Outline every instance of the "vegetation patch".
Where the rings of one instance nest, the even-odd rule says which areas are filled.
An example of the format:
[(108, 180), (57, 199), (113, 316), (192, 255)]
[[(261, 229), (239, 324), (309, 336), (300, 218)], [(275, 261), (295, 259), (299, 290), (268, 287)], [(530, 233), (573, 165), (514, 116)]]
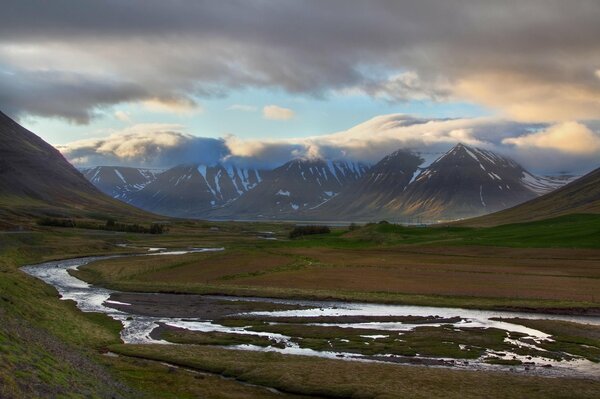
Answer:
[(192, 331), (165, 325), (161, 323), (159, 328), (155, 329), (152, 334), (153, 337), (166, 340), (170, 342), (182, 344), (207, 345), (229, 346), (236, 345), (252, 345), (264, 347), (285, 347), (282, 343), (268, 337), (249, 334), (219, 332), (215, 331), (207, 332)]
[(162, 234), (168, 231), (168, 229), (165, 225), (157, 223), (153, 223), (148, 227), (136, 223), (132, 224), (122, 223), (117, 222), (113, 219), (109, 219), (104, 223), (100, 223), (96, 221), (85, 220), (70, 218), (66, 219), (45, 217), (37, 221), (37, 225), (44, 226), (75, 228), (124, 232), (132, 233), (155, 234)]
[(289, 234), (289, 238), (293, 239), (308, 235), (327, 234), (331, 232), (330, 228), (328, 226), (320, 225), (309, 225), (307, 226), (296, 226)]

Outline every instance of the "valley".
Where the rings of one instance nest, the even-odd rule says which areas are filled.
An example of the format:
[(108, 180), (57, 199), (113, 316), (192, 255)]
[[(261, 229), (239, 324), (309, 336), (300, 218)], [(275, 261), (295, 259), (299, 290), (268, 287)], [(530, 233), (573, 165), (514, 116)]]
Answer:
[[(45, 317), (33, 322), (71, 342), (72, 338), (56, 329), (71, 319), (93, 317), (84, 323), (94, 330), (83, 332), (83, 347), (92, 348), (89, 354), (142, 396), (153, 388), (156, 395), (167, 396), (168, 385), (149, 382), (158, 375), (177, 384), (181, 398), (188, 392), (210, 392), (217, 397), (237, 397), (231, 392), (242, 392), (249, 397), (267, 397), (263, 387), (279, 389), (283, 395), (351, 396), (366, 388), (370, 394), (394, 397), (419, 394), (414, 389), (432, 378), (439, 382), (426, 388), (430, 394), (480, 396), (479, 380), (487, 379), (486, 396), (504, 396), (499, 387), (507, 383), (517, 392), (528, 392), (530, 397), (569, 394), (575, 397), (594, 397), (599, 384), (585, 374), (598, 364), (590, 347), (597, 346), (599, 299), (584, 293), (586, 284), (597, 292), (598, 241), (572, 248), (567, 240), (562, 248), (545, 248), (537, 242), (519, 243), (518, 230), (461, 228), (456, 231), (417, 227), (405, 228), (399, 233), (390, 225), (363, 226), (357, 229), (337, 228), (328, 234), (288, 240), (289, 224), (175, 222), (166, 236), (52, 228), (2, 236), (4, 262), (12, 259), (13, 265), (31, 264), (52, 258), (102, 254), (154, 254), (159, 247), (178, 252), (173, 254), (83, 260), (87, 265), (69, 273), (93, 283), (102, 295), (90, 297), (89, 308), (81, 295), (71, 295), (56, 286), (67, 301), (59, 301), (55, 294), (10, 296), (13, 310), (26, 317), (36, 308), (29, 305), (45, 297), (60, 309), (76, 300), (84, 310), (108, 314), (120, 320), (125, 329), (102, 318), (99, 313), (80, 313), (72, 307), (64, 321)], [(409, 386), (350, 381), (347, 377), (356, 373), (413, 381)], [(20, 290), (44, 286), (27, 277), (4, 263), (5, 282), (15, 281)], [(534, 350), (528, 327), (553, 339)], [(499, 318), (509, 321), (512, 343), (505, 342)], [(572, 225), (564, 220), (555, 235), (569, 233), (577, 241)], [(185, 349), (163, 344), (147, 344), (155, 338), (183, 343)], [(524, 229), (530, 233), (548, 231), (547, 224), (533, 224)], [(189, 248), (225, 248), (216, 252), (182, 253)], [(511, 275), (525, 277), (531, 290), (510, 281)], [(324, 385), (320, 373), (309, 372), (326, 366), (329, 377)], [(103, 340), (85, 338), (94, 331), (106, 331)], [(260, 232), (271, 231), (277, 240), (261, 240)], [(487, 236), (493, 246), (482, 241), (473, 247), (473, 239)], [(599, 221), (590, 217), (589, 229), (597, 229)], [(192, 370), (209, 374), (197, 381)], [(393, 362), (378, 355), (393, 353)], [(233, 379), (218, 383), (218, 375)], [(583, 227), (578, 232), (582, 237), (589, 234)], [(326, 277), (329, 271), (336, 272), (337, 278)], [(302, 385), (292, 382), (302, 374)], [(365, 363), (355, 357), (377, 360)], [(43, 271), (35, 266), (29, 269), (34, 273)], [(75, 287), (77, 293), (88, 285)], [(287, 336), (289, 345), (279, 341)], [(398, 333), (400, 341), (391, 339)]]

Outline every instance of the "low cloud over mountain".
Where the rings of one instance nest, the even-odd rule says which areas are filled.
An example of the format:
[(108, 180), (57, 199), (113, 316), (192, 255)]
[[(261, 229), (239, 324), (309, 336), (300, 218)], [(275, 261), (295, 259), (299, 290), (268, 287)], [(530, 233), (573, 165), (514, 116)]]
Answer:
[(489, 149), (512, 157), (526, 167), (539, 173), (584, 172), (592, 168), (600, 157), (600, 136), (597, 126), (573, 122), (553, 124), (525, 124), (493, 118), (447, 119), (425, 119), (399, 114), (391, 114), (377, 117), (344, 131), (320, 136), (275, 140), (242, 140), (234, 135), (218, 139), (197, 137), (185, 132), (184, 126), (161, 124), (135, 125), (121, 131), (116, 131), (106, 138), (84, 140), (71, 143), (60, 148), (65, 156), (77, 165), (121, 165), (167, 167), (185, 163), (205, 163), (210, 164), (235, 160), (237, 164), (261, 168), (276, 167), (294, 158), (302, 157), (310, 158), (344, 159), (374, 163), (394, 149), (405, 148), (432, 154), (443, 152), (458, 142)]

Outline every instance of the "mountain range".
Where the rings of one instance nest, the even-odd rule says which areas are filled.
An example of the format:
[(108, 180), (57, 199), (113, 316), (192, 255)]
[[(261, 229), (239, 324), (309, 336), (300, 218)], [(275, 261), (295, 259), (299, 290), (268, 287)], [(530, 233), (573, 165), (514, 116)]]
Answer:
[(496, 212), (530, 200), (564, 185), (571, 177), (542, 177), (534, 175), (512, 160), (488, 150), (458, 144), (436, 159), (426, 161), (422, 155), (405, 149), (395, 151), (374, 165), (342, 160), (308, 159), (302, 158), (292, 160), (273, 170), (242, 169), (233, 165), (180, 165), (162, 172), (140, 169), (103, 166), (86, 170), (85, 175), (105, 193), (146, 210), (170, 216), (200, 218), (249, 220), (264, 219), (311, 220), (317, 221), (348, 220), (365, 221), (383, 219), (406, 222), (428, 222), (466, 218)]
[(48, 216), (69, 217), (103, 213), (147, 218), (151, 215), (128, 205), (124, 202), (169, 215), (229, 219), (372, 220), (385, 217), (394, 221), (420, 220), (424, 222), (455, 219), (492, 213), (469, 221), (474, 225), (487, 225), (535, 220), (573, 213), (600, 213), (600, 168), (574, 181), (572, 177), (549, 178), (534, 175), (512, 160), (490, 151), (458, 144), (431, 162), (421, 155), (408, 150), (397, 150), (374, 165), (338, 160), (296, 159), (272, 170), (241, 168), (233, 164), (201, 165), (181, 165), (164, 171), (139, 168), (102, 166), (78, 171), (53, 147), (0, 112), (0, 215), (3, 227), (10, 227), (15, 219)]

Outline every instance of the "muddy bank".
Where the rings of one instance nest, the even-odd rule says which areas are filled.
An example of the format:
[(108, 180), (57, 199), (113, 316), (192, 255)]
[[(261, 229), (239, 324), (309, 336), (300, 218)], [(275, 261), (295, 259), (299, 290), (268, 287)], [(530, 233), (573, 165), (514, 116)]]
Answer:
[(192, 318), (202, 320), (212, 320), (249, 312), (266, 312), (309, 309), (307, 306), (270, 302), (235, 300), (226, 300), (205, 295), (183, 294), (148, 293), (136, 293), (116, 292), (111, 294), (110, 298), (105, 304), (106, 306), (129, 313), (146, 316), (178, 318)]
[(532, 307), (502, 306), (496, 306), (491, 309), (504, 312), (531, 313), (536, 314), (561, 315), (578, 316), (594, 316), (592, 317), (600, 316), (600, 307), (580, 308), (571, 308), (567, 307), (563, 308), (545, 308), (547, 307), (539, 308)]

